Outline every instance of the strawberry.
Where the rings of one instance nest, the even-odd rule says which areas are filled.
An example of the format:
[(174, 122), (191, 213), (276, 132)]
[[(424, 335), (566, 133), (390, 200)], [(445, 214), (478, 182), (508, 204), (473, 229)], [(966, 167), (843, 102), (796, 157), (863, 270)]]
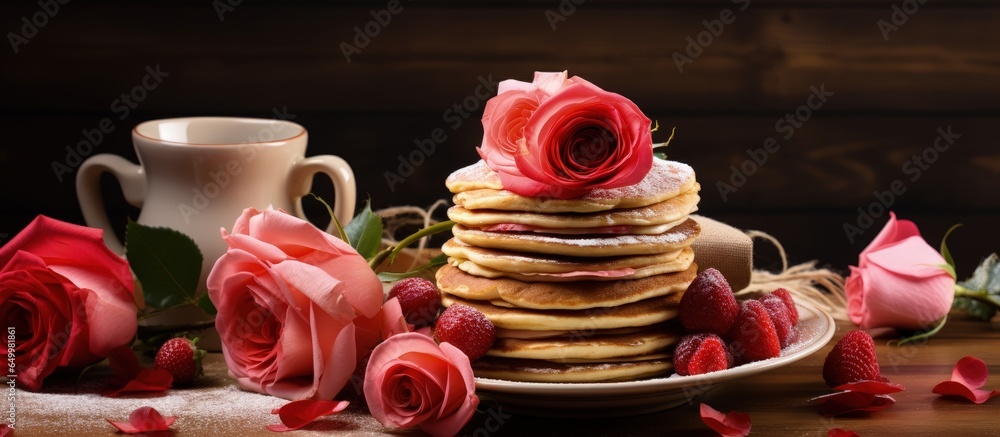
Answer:
[(790, 314), (786, 305), (782, 298), (773, 294), (767, 294), (758, 299), (764, 306), (772, 320), (782, 348), (786, 347), (796, 339), (796, 333), (793, 328)]
[(796, 326), (799, 319), (799, 315), (793, 299), (790, 293), (786, 289), (782, 288), (779, 288), (769, 293), (782, 299), (788, 309), (792, 326)]
[(154, 369), (162, 369), (173, 375), (173, 383), (178, 386), (191, 384), (203, 374), (202, 361), (206, 354), (206, 350), (198, 349), (196, 345), (198, 338), (191, 340), (184, 337), (176, 337), (169, 340), (163, 344), (157, 352), (154, 362)]
[(827, 356), (823, 368), (823, 376), (826, 383), (831, 387), (836, 387), (848, 383), (860, 381), (888, 381), (881, 376), (872, 337), (867, 333), (861, 330), (852, 330), (840, 339)]
[(437, 316), (441, 306), (439, 290), (433, 282), (423, 278), (415, 277), (403, 279), (395, 283), (390, 290), (388, 298), (397, 297), (406, 321), (418, 327), (431, 325)]
[(680, 375), (695, 375), (728, 369), (732, 362), (732, 357), (729, 353), (725, 344), (721, 338), (714, 334), (700, 333), (684, 336), (675, 349), (673, 360), (675, 372)]
[(463, 352), (473, 361), (484, 355), (492, 346), (496, 337), (496, 332), (493, 323), (489, 320), (478, 310), (470, 306), (459, 304), (454, 304), (447, 308), (438, 319), (433, 334), (435, 340), (439, 343), (448, 342)]
[(742, 301), (740, 309), (728, 338), (733, 355), (737, 364), (744, 364), (750, 362), (763, 360), (779, 356), (781, 351), (780, 342), (775, 328), (767, 309), (761, 302), (754, 300)]
[(704, 332), (713, 333), (723, 337), (729, 332), (739, 311), (739, 306), (727, 281), (719, 271), (713, 268), (708, 268), (696, 277), (682, 297), (678, 307), (680, 323), (688, 333)]

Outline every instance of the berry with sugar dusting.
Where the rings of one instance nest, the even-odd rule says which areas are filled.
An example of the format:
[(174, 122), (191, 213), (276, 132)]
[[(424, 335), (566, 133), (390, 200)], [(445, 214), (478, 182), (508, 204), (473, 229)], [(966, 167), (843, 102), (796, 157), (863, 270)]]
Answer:
[(765, 307), (770, 316), (779, 339), (781, 347), (785, 348), (796, 340), (797, 336), (792, 324), (790, 312), (781, 297), (773, 294), (767, 294), (758, 299)]
[(736, 363), (741, 364), (768, 359), (779, 356), (781, 350), (780, 341), (773, 323), (767, 309), (761, 302), (754, 300), (742, 301), (739, 313), (730, 333), (728, 339)]
[(793, 299), (790, 293), (786, 289), (782, 288), (778, 288), (770, 293), (770, 295), (776, 296), (782, 299), (788, 309), (792, 326), (797, 325), (799, 319), (799, 315)]
[(739, 311), (739, 306), (734, 296), (730, 285), (723, 275), (715, 268), (709, 268), (699, 274), (689, 286), (682, 297), (678, 307), (680, 323), (686, 331), (691, 333), (702, 332), (708, 332), (723, 336), (729, 332)]
[(397, 298), (405, 318), (407, 322), (419, 327), (432, 325), (441, 307), (439, 291), (434, 283), (424, 278), (414, 277), (404, 279), (395, 283), (390, 290), (388, 298)]
[(697, 375), (727, 369), (732, 365), (732, 357), (728, 351), (727, 347), (721, 338), (714, 334), (700, 333), (684, 336), (675, 349), (673, 358), (674, 370), (679, 375)]
[(438, 319), (434, 329), (434, 339), (439, 343), (448, 342), (462, 351), (473, 361), (484, 355), (492, 346), (496, 337), (496, 331), (492, 322), (480, 311), (470, 306), (459, 304), (454, 304), (445, 309)]

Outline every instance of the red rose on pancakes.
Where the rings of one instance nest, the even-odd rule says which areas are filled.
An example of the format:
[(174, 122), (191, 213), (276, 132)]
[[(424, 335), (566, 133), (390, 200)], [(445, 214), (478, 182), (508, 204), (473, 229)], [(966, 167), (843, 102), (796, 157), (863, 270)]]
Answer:
[(608, 92), (579, 77), (567, 78), (566, 73), (539, 73), (531, 84), (510, 80), (501, 82), (497, 96), (487, 102), (483, 118), (484, 136), (480, 154), (489, 167), (498, 173), (505, 189), (523, 196), (569, 198), (582, 196), (597, 188), (614, 188), (632, 185), (641, 181), (652, 166), (651, 122), (630, 100), (618, 94)]
[(137, 328), (136, 308), (132, 275), (127, 262), (106, 247), (100, 230), (63, 222), (43, 216), (39, 216), (0, 250), (0, 318), (6, 327), (14, 327), (15, 359), (18, 387), (34, 391), (40, 388), (44, 379), (59, 367), (83, 367), (104, 360), (115, 348), (131, 344)]

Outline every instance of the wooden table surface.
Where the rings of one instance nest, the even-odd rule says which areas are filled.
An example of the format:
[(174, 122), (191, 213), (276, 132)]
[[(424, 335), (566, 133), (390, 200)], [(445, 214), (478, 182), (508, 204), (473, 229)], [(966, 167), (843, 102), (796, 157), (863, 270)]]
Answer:
[[(985, 388), (1000, 387), (1000, 324), (953, 319), (940, 334), (926, 344), (899, 348), (886, 345), (887, 338), (875, 339), (883, 374), (894, 382), (904, 385), (906, 390), (894, 396), (898, 403), (878, 413), (829, 419), (821, 416), (809, 399), (830, 392), (821, 377), (823, 360), (835, 341), (854, 326), (840, 321), (834, 340), (817, 353), (791, 365), (749, 378), (725, 384), (689, 404), (662, 412), (618, 419), (553, 419), (511, 415), (498, 425), (488, 412), (496, 407), (485, 403), (460, 435), (484, 436), (559, 435), (714, 435), (698, 417), (698, 402), (704, 402), (721, 411), (737, 410), (750, 413), (753, 426), (751, 435), (823, 436), (833, 427), (855, 430), (863, 436), (906, 435), (1000, 435), (1000, 399), (993, 399), (981, 405), (939, 397), (930, 391), (935, 384), (949, 378), (953, 365), (963, 356), (974, 355), (990, 364), (991, 377)], [(279, 399), (238, 391), (227, 376), (221, 354), (210, 354), (206, 363), (207, 377), (199, 389), (171, 390), (167, 395), (112, 400), (92, 394), (73, 394), (74, 389), (56, 388), (62, 394), (18, 392), (18, 436), (50, 435), (55, 436), (114, 435), (113, 429), (102, 417), (124, 419), (128, 411), (140, 405), (161, 406), (163, 414), (179, 416), (170, 435), (185, 436), (213, 435), (234, 436), (270, 435), (265, 426), (278, 420), (267, 411), (285, 402)], [(383, 433), (421, 435), (418, 431), (384, 429), (367, 415), (360, 401), (343, 413), (315, 424), (313, 428), (292, 435), (376, 435)]]

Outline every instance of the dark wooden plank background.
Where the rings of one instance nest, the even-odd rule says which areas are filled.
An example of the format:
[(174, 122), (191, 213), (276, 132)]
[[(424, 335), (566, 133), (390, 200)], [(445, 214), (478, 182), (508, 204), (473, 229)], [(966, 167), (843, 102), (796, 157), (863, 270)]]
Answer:
[[(785, 244), (794, 262), (815, 259), (845, 271), (888, 216), (875, 217), (875, 226), (851, 242), (842, 230), (898, 178), (908, 190), (890, 205), (902, 217), (914, 219), (934, 246), (951, 223), (967, 224), (951, 241), (963, 277), (985, 255), (1000, 248), (996, 230), (1000, 211), (1000, 155), (994, 139), (1000, 114), (1000, 4), (974, 1), (925, 3), (884, 40), (877, 21), (892, 22), (893, 6), (904, 7), (903, 1), (769, 1), (730, 2), (582, 0), (552, 28), (545, 12), (559, 13), (559, 1), (471, 2), (401, 2), (402, 10), (348, 63), (341, 49), (387, 2), (244, 1), (219, 15), (215, 6), (223, 1), (68, 2), (23, 46), (2, 48), (0, 116), (0, 237), (8, 238), (39, 213), (81, 223), (71, 174), (60, 181), (51, 166), (66, 159), (65, 147), (77, 143), (106, 116), (115, 120), (115, 130), (103, 139), (93, 153), (117, 153), (135, 161), (128, 130), (140, 121), (174, 116), (225, 115), (272, 117), (274, 109), (285, 110), (310, 130), (310, 154), (338, 153), (354, 166), (360, 195), (370, 195), (376, 207), (405, 204), (424, 205), (449, 196), (442, 182), (449, 172), (474, 161), (481, 134), (481, 104), (459, 123), (446, 112), (473, 94), (483, 80), (529, 79), (535, 70), (567, 70), (629, 97), (662, 126), (678, 128), (668, 155), (693, 165), (703, 186), (701, 212), (738, 226), (771, 232)], [(390, 187), (384, 176), (437, 127), (446, 130), (447, 140), (401, 184)], [(736, 192), (723, 196), (717, 186), (771, 136), (782, 145)], [(158, 66), (170, 75), (121, 121), (111, 103), (140, 82), (147, 67)], [(727, 8), (735, 18), (680, 72), (673, 58)], [(950, 128), (961, 137), (914, 181), (906, 162), (933, 145), (939, 128)], [(3, 2), (0, 30), (17, 33), (42, 8), (36, 0)], [(774, 124), (806, 103), (813, 86), (835, 93), (790, 135)], [(109, 178), (104, 184), (112, 212), (120, 223), (137, 211), (126, 206), (116, 185)], [(762, 250), (760, 266), (775, 267), (775, 251)], [(323, 180), (316, 191), (333, 197)], [(662, 129), (653, 139), (663, 141), (670, 129)]]

